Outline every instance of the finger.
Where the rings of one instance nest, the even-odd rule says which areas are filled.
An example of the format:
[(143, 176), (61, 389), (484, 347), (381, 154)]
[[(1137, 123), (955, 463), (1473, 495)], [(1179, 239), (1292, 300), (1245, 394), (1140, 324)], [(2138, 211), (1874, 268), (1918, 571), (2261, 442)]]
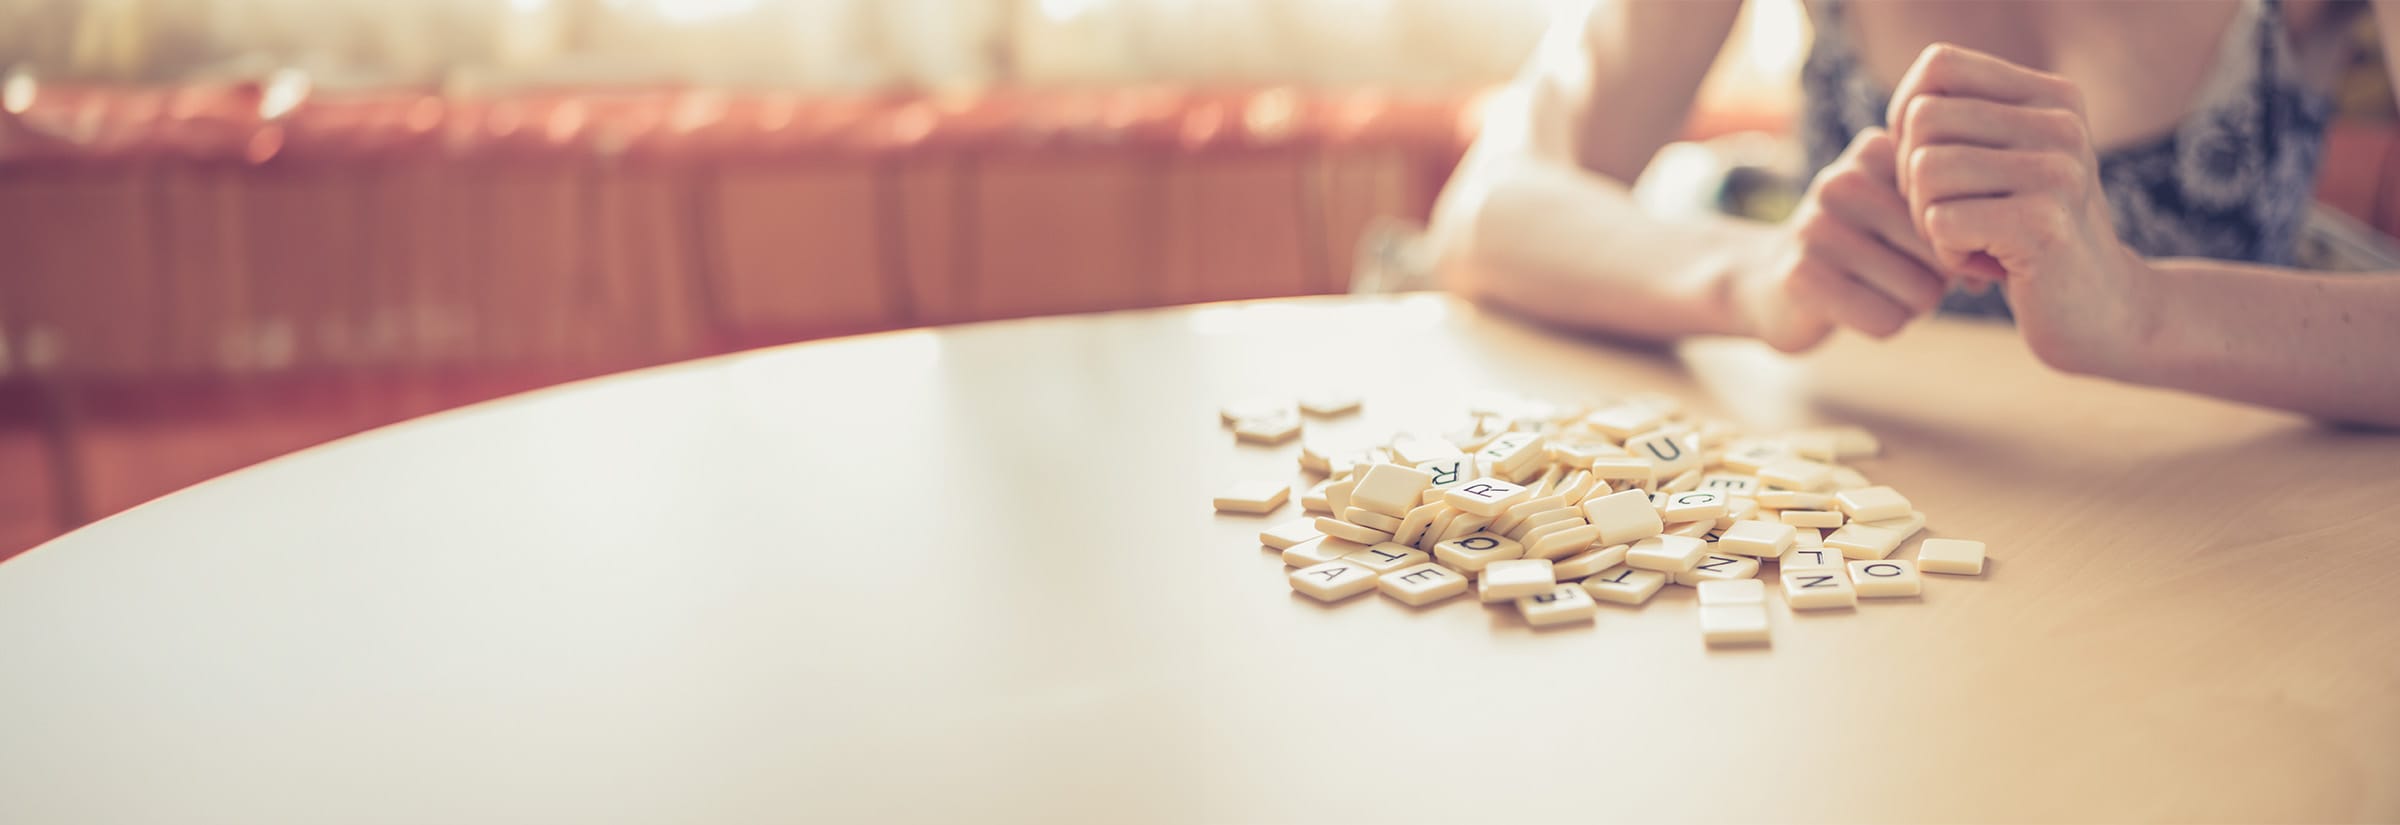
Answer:
[[(2031, 69), (1992, 55), (1946, 43), (1935, 43), (1925, 48), (1895, 88), (1895, 94), (1887, 113), (1887, 123), (1898, 124), (1909, 99), (1928, 94), (1985, 99), (1992, 102), (2066, 109), (2077, 114), (2084, 114), (2079, 89), (2064, 77)], [(1895, 128), (1897, 136), (1905, 138), (1905, 133)]]
[(1926, 313), (1937, 307), (1947, 287), (1946, 281), (1932, 270), (1930, 264), (1900, 253), (1861, 230), (1834, 222), (1810, 227), (1809, 252), (1828, 261), (1832, 268), (1848, 273), (1851, 277), (1909, 310), (1910, 315)]
[(1936, 203), (1926, 208), (1925, 219), (1929, 239), (1946, 266), (1954, 266), (1998, 281), (2007, 275), (2006, 263), (2012, 251), (2054, 248), (2066, 242), (2069, 232), (2064, 211), (2048, 200), (2016, 194), (2012, 196), (1956, 199)]
[[(1923, 50), (1897, 86), (1886, 113), (1886, 122), (1892, 126), (1893, 136), (1903, 154), (1916, 144), (1903, 118), (1914, 99), (1924, 94), (1985, 99), (1992, 102), (2065, 109), (2080, 117), (2084, 114), (2080, 90), (2062, 77), (2029, 69), (1994, 56), (1945, 43), (1934, 43)], [(1901, 187), (1906, 188), (1907, 169), (1899, 170)]]
[(1879, 338), (1887, 337), (1897, 332), (1912, 315), (1907, 308), (1822, 261), (1803, 261), (1791, 275), (1787, 288), (1796, 301), (1839, 324)]
[(2050, 196), (2063, 199), (2085, 186), (2087, 173), (2075, 159), (2059, 152), (2000, 149), (1957, 145), (1920, 146), (1909, 157), (1912, 185), (1905, 195), (1915, 228), (1930, 234), (1924, 220), (1925, 209), (1942, 201), (2015, 195)]
[(1914, 97), (1906, 104), (1900, 117), (1914, 147), (1941, 144), (1962, 144), (2004, 149), (2053, 149), (2081, 151), (2090, 147), (2083, 119), (2067, 109), (2016, 105), (1969, 97), (1925, 94)]
[(1844, 157), (1852, 161), (1871, 178), (1887, 185), (1897, 192), (1896, 168), (1897, 164), (1897, 144), (1888, 131), (1879, 127), (1866, 127), (1857, 133), (1849, 146), (1845, 148)]
[[(1856, 173), (1831, 175), (1820, 183), (1817, 199), (1819, 206), (1833, 219), (1863, 229), (1881, 243), (1930, 267), (1937, 259), (1913, 221), (1909, 202), (1895, 189), (1887, 172), (1879, 178), (1874, 171), (1862, 168)], [(1887, 158), (1882, 165), (1886, 171), (1892, 167)]]

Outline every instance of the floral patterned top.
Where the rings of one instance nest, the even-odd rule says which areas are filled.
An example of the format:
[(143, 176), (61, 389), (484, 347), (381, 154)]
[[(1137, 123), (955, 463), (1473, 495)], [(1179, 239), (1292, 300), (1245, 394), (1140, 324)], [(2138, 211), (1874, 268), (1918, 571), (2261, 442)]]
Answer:
[[(2192, 111), (2169, 133), (2143, 143), (2099, 154), (2100, 175), (2120, 237), (2137, 252), (2151, 257), (2200, 257), (2290, 266), (2314, 195), (2316, 174), (2333, 105), (2329, 97), (2303, 86), (2296, 75), (2277, 0), (2251, 0), (2229, 25), (2213, 75), (2205, 82)], [(1829, 163), (1865, 127), (1882, 125), (1890, 93), (1871, 85), (1849, 40), (1841, 0), (1816, 0), (1810, 4), (1817, 34), (1802, 74), (1805, 97), (1801, 128), (1812, 171)], [(2005, 315), (2008, 311), (1997, 289), (1981, 296), (1954, 293), (1944, 300), (1944, 310)]]

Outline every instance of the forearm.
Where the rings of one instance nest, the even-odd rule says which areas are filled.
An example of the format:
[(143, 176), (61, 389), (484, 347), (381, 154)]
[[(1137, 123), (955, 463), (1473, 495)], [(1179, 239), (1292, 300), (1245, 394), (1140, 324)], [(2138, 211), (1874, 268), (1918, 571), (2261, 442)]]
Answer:
[(1727, 218), (1667, 221), (1644, 212), (1617, 181), (1559, 165), (1514, 159), (1504, 168), (1483, 168), (1446, 195), (1435, 228), (1446, 282), (1455, 290), (1550, 323), (1647, 340), (1665, 340), (1700, 333), (1749, 334), (1733, 295), (1736, 278), (1766, 253), (1770, 229), (1766, 224)]
[(2153, 287), (2147, 292), (2156, 309), (2124, 379), (2300, 412), (2328, 420), (2400, 428), (2400, 278), (2389, 275), (2323, 275), (2264, 266), (2200, 259), (2163, 259), (2149, 262)]

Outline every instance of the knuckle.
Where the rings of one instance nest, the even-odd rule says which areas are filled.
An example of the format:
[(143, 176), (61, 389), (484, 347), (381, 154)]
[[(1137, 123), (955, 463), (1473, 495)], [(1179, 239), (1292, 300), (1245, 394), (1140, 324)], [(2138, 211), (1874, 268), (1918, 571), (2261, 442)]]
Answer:
[(1964, 49), (1956, 44), (1943, 41), (1938, 41), (1927, 45), (1920, 53), (1919, 60), (1928, 71), (1947, 71), (1964, 57)]
[(1905, 163), (1912, 181), (1921, 186), (1930, 181), (1938, 180), (1938, 176), (1943, 172), (1946, 160), (1952, 152), (1947, 146), (1918, 146), (1910, 151)]
[(2058, 75), (2047, 75), (2048, 81), (2053, 93), (2069, 110), (2079, 113), (2084, 111), (2084, 95), (2079, 86), (2072, 81)]
[(1918, 95), (1909, 101), (1902, 114), (1909, 134), (1922, 141), (1938, 139), (1939, 129), (1952, 120), (1955, 112), (1955, 101), (1939, 95)]
[(1821, 255), (1838, 241), (1838, 229), (1833, 219), (1828, 216), (1819, 215), (1801, 224), (1795, 233), (1804, 257), (1815, 257)]
[(2060, 109), (2042, 110), (2036, 121), (2036, 129), (2049, 145), (2063, 147), (2084, 145), (2086, 141), (2084, 122), (2071, 111)]
[(1831, 169), (1819, 185), (1819, 200), (1828, 202), (1848, 204), (1860, 202), (1871, 195), (1871, 189), (1875, 185), (1862, 170), (1854, 166), (1848, 166), (1836, 169)]
[(1893, 150), (1894, 144), (1889, 132), (1883, 129), (1871, 127), (1860, 132), (1852, 144), (1853, 155), (1866, 155), (1880, 153), (1887, 154)]
[(2034, 167), (2038, 182), (2046, 191), (2071, 192), (2079, 189), (2082, 182), (2082, 166), (2076, 159), (2063, 153), (2047, 152), (2038, 155)]
[(1956, 209), (1945, 204), (1936, 204), (1925, 208), (1922, 221), (1928, 240), (1938, 245), (1940, 241), (1948, 238), (1954, 234), (1956, 215)]

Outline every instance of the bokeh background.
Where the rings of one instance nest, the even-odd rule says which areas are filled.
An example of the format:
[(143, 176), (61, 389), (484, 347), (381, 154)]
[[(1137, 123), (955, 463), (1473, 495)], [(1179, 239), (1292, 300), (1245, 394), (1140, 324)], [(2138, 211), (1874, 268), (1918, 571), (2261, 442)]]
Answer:
[[(0, 559), (85, 522), (232, 469), (363, 429), (547, 384), (748, 347), (927, 324), (1425, 284), (1415, 232), (1474, 131), (1479, 102), (1508, 79), (1567, 0), (0, 0)], [(1726, 180), (1790, 181), (1797, 158), (1784, 140), (1809, 33), (1797, 0), (1751, 0), (1689, 123), (1673, 174), (1644, 184), (1645, 203), (1773, 210), (1775, 199)], [(2324, 204), (2390, 233), (2400, 221), (2400, 146), (2369, 20), (2319, 191)]]

